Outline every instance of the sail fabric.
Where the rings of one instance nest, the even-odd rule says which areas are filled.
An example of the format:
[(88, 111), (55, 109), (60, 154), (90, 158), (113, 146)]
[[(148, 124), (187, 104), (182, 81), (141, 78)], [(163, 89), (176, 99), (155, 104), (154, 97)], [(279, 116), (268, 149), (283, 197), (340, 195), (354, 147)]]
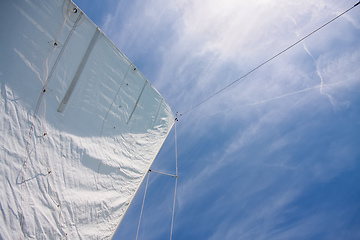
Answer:
[(169, 132), (174, 122), (174, 116), (169, 106), (158, 92), (141, 73), (79, 8), (69, 0), (40, 0), (34, 1), (12, 0), (3, 0), (0, 4), (0, 72), (1, 95), (0, 108), (1, 123), (0, 170), (0, 239), (110, 239), (123, 217)]

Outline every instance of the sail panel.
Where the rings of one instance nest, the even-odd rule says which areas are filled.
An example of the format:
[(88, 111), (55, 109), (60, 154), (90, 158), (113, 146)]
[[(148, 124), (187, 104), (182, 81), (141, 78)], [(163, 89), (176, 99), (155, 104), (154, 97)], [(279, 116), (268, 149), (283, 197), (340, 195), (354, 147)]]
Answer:
[(27, 238), (41, 239), (50, 236), (54, 238), (85, 239), (110, 238), (119, 224), (169, 132), (174, 122), (174, 117), (170, 108), (163, 98), (141, 73), (115, 46), (87, 16), (69, 0), (15, 1), (5, 0), (0, 3), (0, 27), (1, 31), (0, 58), (1, 65), (0, 70), (1, 91), (0, 114), (2, 118), (0, 140), (1, 138), (0, 199), (1, 204), (0, 239), (18, 239)]

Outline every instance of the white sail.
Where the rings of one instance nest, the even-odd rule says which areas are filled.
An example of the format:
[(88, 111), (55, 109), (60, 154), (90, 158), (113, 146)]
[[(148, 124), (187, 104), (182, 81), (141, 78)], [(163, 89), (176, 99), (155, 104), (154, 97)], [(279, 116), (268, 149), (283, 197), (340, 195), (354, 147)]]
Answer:
[(162, 97), (138, 70), (114, 45), (88, 17), (69, 0), (41, 0), (37, 1), (3, 0), (0, 4), (0, 77), (1, 90), (0, 113), (1, 118), (0, 175), (0, 239), (106, 239), (111, 238), (127, 209), (175, 121), (170, 108)]

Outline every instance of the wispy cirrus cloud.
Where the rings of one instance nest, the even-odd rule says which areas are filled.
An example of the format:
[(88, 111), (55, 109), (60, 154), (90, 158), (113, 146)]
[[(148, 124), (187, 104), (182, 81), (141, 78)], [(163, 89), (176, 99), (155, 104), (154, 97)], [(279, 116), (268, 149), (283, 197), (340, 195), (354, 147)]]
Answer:
[[(359, 28), (358, 10), (355, 9), (267, 64), (197, 108), (181, 117), (178, 126), (179, 160), (179, 182), (175, 223), (175, 233), (178, 239), (303, 239), (315, 239), (319, 236), (335, 236), (339, 238), (356, 239), (359, 233), (351, 219), (357, 219), (350, 209), (358, 209), (359, 188), (351, 184), (359, 179), (355, 173), (359, 168), (358, 134), (359, 130), (358, 91), (360, 87), (360, 70), (357, 66), (360, 59)], [(150, 1), (116, 2), (103, 17), (103, 30), (163, 95), (174, 111), (184, 112), (284, 49), (351, 6), (347, 1), (273, 1), (263, 0), (255, 2), (225, 1), (152, 0)], [(167, 214), (171, 213), (172, 196), (171, 192), (153, 200), (158, 203), (149, 208), (157, 212), (144, 226), (143, 232), (150, 232), (169, 220)], [(174, 154), (172, 133), (157, 161), (167, 166), (168, 159)], [(165, 231), (147, 235), (148, 239), (158, 239), (169, 234)], [(168, 188), (154, 178), (152, 185), (157, 191)], [(138, 213), (124, 218), (137, 221)], [(134, 200), (138, 207), (142, 200), (141, 196)], [(346, 229), (351, 235), (344, 233), (340, 229)], [(133, 223), (125, 225), (131, 227)]]
[[(327, 18), (333, 17), (339, 9), (339, 4), (332, 6), (323, 2), (289, 3), (285, 1), (274, 3), (266, 0), (251, 4), (228, 1), (220, 3), (216, 1), (209, 1), (202, 3), (187, 1), (176, 1), (170, 4), (163, 1), (151, 1), (145, 4), (138, 2), (130, 4), (119, 3), (104, 25), (104, 29), (114, 41), (140, 68), (172, 105), (175, 111), (187, 109), (199, 102), (223, 86), (229, 83), (286, 47), (321, 23)], [(267, 76), (292, 67), (296, 68), (299, 62), (291, 60), (286, 63), (273, 64), (271, 69), (267, 68)], [(242, 90), (243, 96), (254, 95), (250, 92)], [(142, 62), (144, 58), (152, 59), (151, 64)], [(306, 85), (303, 89), (314, 87), (316, 83)], [(294, 55), (299, 55), (300, 49), (294, 49)], [(285, 90), (278, 95), (286, 95), (287, 88), (281, 87)], [(267, 84), (262, 84), (255, 89), (260, 90)], [(298, 79), (296, 84), (301, 84), (302, 79)], [(295, 90), (300, 91), (302, 89), (290, 89), (289, 93)], [(294, 20), (300, 27), (294, 26)], [(328, 31), (321, 34), (327, 35)], [(272, 86), (277, 86), (275, 81)], [(316, 71), (315, 65), (312, 71)]]

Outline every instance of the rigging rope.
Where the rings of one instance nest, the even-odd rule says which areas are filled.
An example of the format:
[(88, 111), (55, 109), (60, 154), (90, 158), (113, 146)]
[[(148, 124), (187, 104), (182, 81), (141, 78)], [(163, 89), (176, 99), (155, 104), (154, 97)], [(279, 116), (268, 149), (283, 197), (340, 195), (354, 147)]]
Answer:
[(175, 177), (179, 177), (176, 175), (171, 174), (158, 171), (157, 171), (150, 169), (149, 172), (153, 172), (161, 174), (170, 176)]
[(150, 172), (154, 172), (160, 174), (169, 176), (177, 178), (175, 180), (174, 196), (173, 201), (172, 216), (171, 221), (170, 236), (170, 240), (172, 240), (173, 227), (174, 223), (175, 208), (176, 202), (177, 185), (178, 179), (178, 165), (177, 146), (177, 134), (176, 125), (177, 119), (176, 117), (174, 121), (175, 139), (175, 164), (176, 168), (175, 171), (175, 175), (158, 171), (153, 170), (149, 169), (147, 175), (147, 179), (144, 193), (142, 205), (140, 213), (136, 237), (136, 240), (138, 239), (138, 235), (140, 230), (141, 221), (143, 213), (144, 204), (145, 204), (146, 195), (148, 187), (148, 184)]
[(172, 240), (173, 227), (174, 221), (175, 208), (176, 200), (177, 187), (178, 175), (178, 162), (177, 145), (177, 135), (176, 122), (178, 121), (176, 117), (175, 120), (174, 128), (175, 134), (175, 155), (176, 173), (175, 185), (174, 194), (173, 204), (172, 215), (171, 225), (170, 236), (170, 240)]
[(324, 24), (305, 36), (300, 39), (291, 45), (275, 55), (260, 64), (245, 74), (229, 84), (211, 95), (200, 102), (191, 108), (180, 114), (176, 113), (175, 124), (174, 128), (175, 132), (175, 150), (176, 170), (176, 174), (174, 196), (173, 202), (172, 217), (171, 223), (170, 240), (172, 240), (174, 218), (176, 199), (178, 175), (177, 142), (176, 122), (178, 121), (178, 117), (180, 117), (188, 113), (222, 92), (239, 81), (243, 79), (266, 64), (295, 46), (323, 28), (350, 11), (357, 6), (360, 5), (360, 1), (348, 9)]
[(141, 220), (143, 212), (144, 205), (146, 196), (147, 188), (148, 188), (149, 176), (150, 170), (147, 174), (147, 179), (145, 188), (143, 200), (140, 214), (138, 225), (136, 237), (136, 240), (138, 239), (138, 236), (140, 228)]
[(288, 47), (262, 63), (245, 74), (229, 84), (216, 92), (203, 100), (194, 106), (187, 110), (181, 114), (179, 115), (181, 116), (188, 113), (198, 107), (212, 98), (225, 90), (239, 81), (243, 79), (255, 71), (274, 59), (290, 49), (298, 44), (310, 36), (315, 33), (329, 24), (342, 16), (360, 4), (360, 1), (350, 8), (338, 15), (334, 18), (329, 21), (316, 29), (310, 33), (299, 40)]

